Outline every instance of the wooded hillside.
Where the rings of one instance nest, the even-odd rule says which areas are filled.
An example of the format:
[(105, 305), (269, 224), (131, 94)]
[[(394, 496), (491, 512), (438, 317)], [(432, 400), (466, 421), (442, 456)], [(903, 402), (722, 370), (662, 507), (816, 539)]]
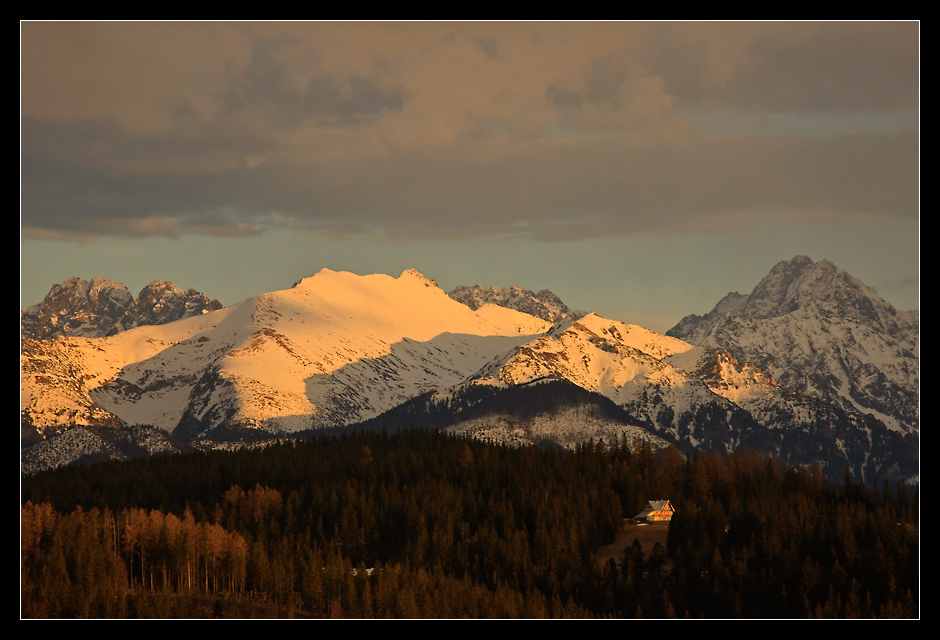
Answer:
[[(674, 447), (654, 455), (647, 447), (626, 442), (586, 444), (573, 451), (514, 449), (414, 429), (396, 434), (357, 433), (287, 443), (256, 451), (197, 453), (63, 469), (25, 478), (22, 491), (21, 610), (23, 617), (601, 617), (918, 617), (918, 511), (903, 485), (870, 491), (846, 478), (839, 490), (830, 487), (817, 467), (796, 469), (757, 454), (697, 455), (687, 460)], [(624, 520), (655, 498), (668, 498), (676, 508), (667, 543), (646, 551), (631, 546), (617, 562), (596, 566), (591, 553), (612, 539)]]

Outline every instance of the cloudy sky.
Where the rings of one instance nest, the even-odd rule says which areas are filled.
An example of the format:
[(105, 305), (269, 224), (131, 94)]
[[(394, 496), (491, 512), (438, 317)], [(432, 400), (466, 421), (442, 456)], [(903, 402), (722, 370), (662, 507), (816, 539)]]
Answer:
[(257, 293), (282, 289), (322, 268), (396, 275), (413, 266), (448, 290), (461, 283), (551, 289), (571, 306), (664, 331), (688, 313), (705, 313), (728, 291), (749, 292), (774, 264), (801, 254), (828, 259), (872, 286), (898, 309), (919, 307), (919, 23), (21, 23), (21, 307), (40, 302), (51, 286), (71, 276), (111, 278), (137, 292), (151, 280), (170, 280), (231, 305)]

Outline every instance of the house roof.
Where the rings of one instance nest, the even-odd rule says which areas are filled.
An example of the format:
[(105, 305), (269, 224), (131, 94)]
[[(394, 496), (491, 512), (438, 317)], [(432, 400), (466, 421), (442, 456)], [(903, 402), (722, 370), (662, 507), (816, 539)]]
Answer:
[(649, 501), (647, 506), (645, 507), (643, 511), (636, 515), (635, 518), (640, 518), (645, 516), (649, 514), (654, 511), (661, 511), (665, 509), (668, 504), (672, 510), (671, 503), (667, 500), (662, 500), (660, 501)]

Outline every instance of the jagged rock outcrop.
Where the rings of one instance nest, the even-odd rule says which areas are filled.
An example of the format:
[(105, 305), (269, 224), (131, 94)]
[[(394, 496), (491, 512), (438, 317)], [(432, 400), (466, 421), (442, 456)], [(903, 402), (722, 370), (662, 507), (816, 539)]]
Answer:
[(93, 278), (90, 282), (74, 276), (52, 287), (42, 303), (21, 310), (21, 330), (23, 339), (43, 339), (61, 336), (90, 337), (102, 337), (109, 334), (130, 309), (134, 301), (132, 294), (123, 284), (102, 278)]
[(222, 304), (193, 289), (184, 291), (171, 282), (155, 281), (147, 285), (135, 299), (123, 284), (102, 278), (93, 278), (90, 282), (74, 276), (60, 284), (53, 286), (42, 303), (21, 310), (21, 338), (26, 339), (48, 339), (61, 336), (84, 337), (107, 337), (139, 326), (163, 324), (220, 309)]
[(143, 288), (137, 298), (119, 322), (120, 330), (126, 330), (140, 326), (164, 324), (221, 309), (222, 305), (216, 300), (211, 300), (203, 294), (193, 289), (184, 291), (170, 281), (154, 281)]
[(461, 284), (448, 293), (449, 297), (475, 310), (486, 304), (493, 304), (523, 312), (555, 324), (564, 319), (579, 319), (588, 313), (569, 308), (558, 296), (546, 289), (535, 293), (520, 286), (483, 288), (479, 285), (465, 286)]

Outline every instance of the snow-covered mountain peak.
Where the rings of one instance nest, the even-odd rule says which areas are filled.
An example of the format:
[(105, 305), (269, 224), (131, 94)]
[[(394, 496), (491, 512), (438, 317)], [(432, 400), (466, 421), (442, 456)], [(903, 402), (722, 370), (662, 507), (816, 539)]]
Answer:
[(489, 364), (475, 376), (481, 380), (499, 380), (507, 384), (520, 384), (544, 378), (563, 378), (591, 391), (610, 390), (615, 396), (623, 384), (639, 375), (645, 376), (647, 370), (657, 370), (656, 378), (668, 385), (677, 376), (663, 371), (672, 368), (661, 361), (667, 356), (695, 349), (692, 345), (680, 340), (664, 336), (635, 325), (629, 325), (591, 313), (578, 320), (567, 319), (551, 327), (549, 331)]
[(750, 362), (768, 373), (781, 385), (851, 410), (873, 415), (890, 427), (903, 432), (917, 431), (919, 422), (919, 328), (912, 315), (898, 312), (873, 289), (826, 259), (815, 263), (806, 256), (797, 256), (791, 260), (778, 263), (741, 304), (741, 295), (729, 294), (706, 316), (689, 315), (666, 333), (695, 344), (726, 349), (740, 362)]
[(783, 316), (808, 307), (812, 307), (839, 314), (841, 318), (873, 322), (886, 328), (896, 314), (890, 306), (882, 300), (875, 290), (826, 259), (814, 263), (806, 256), (797, 256), (791, 260), (778, 263), (756, 287), (739, 309), (732, 309), (737, 300), (731, 303), (726, 310), (715, 310), (730, 312), (734, 315), (754, 319), (763, 319)]
[(753, 318), (765, 318), (778, 316), (795, 310), (792, 301), (791, 289), (805, 272), (813, 268), (814, 264), (810, 258), (804, 255), (795, 257), (788, 261), (782, 261), (776, 264), (754, 289), (740, 311), (741, 315)]
[(273, 311), (289, 320), (294, 313), (304, 315), (304, 323), (324, 327), (342, 327), (343, 331), (355, 331), (376, 337), (391, 344), (405, 337), (415, 340), (427, 340), (443, 332), (464, 332), (474, 335), (503, 335), (505, 328), (493, 329), (492, 324), (501, 322), (497, 315), (511, 324), (517, 334), (520, 324), (536, 327), (532, 332), (543, 333), (548, 323), (526, 321), (504, 314), (479, 314), (452, 300), (430, 279), (413, 269), (406, 270), (397, 278), (383, 274), (361, 275), (324, 269), (314, 276), (305, 278), (291, 289), (265, 295), (271, 300), (261, 305), (265, 309), (277, 306)]
[(49, 338), (61, 335), (100, 336), (107, 334), (127, 311), (134, 298), (124, 285), (102, 278), (93, 278), (90, 282), (77, 277), (71, 277), (60, 284), (54, 285), (41, 303), (21, 310), (22, 338)]
[(360, 275), (345, 271), (336, 271), (324, 268), (312, 276), (305, 277), (293, 284), (292, 289), (304, 289), (332, 296), (331, 292), (344, 291), (348, 289), (365, 291), (397, 285), (389, 285), (396, 282), (410, 286), (417, 285), (434, 290), (439, 290), (437, 282), (426, 277), (414, 268), (404, 270), (398, 278), (383, 274)]
[(435, 289), (439, 289), (437, 282), (434, 280), (427, 278), (417, 270), (413, 268), (405, 269), (400, 276), (400, 279), (410, 278), (416, 280), (424, 286), (430, 288)]
[(306, 287), (314, 286), (315, 283), (330, 279), (332, 277), (340, 275), (348, 272), (336, 271), (324, 267), (314, 274), (313, 275), (304, 277), (294, 283), (291, 288)]

